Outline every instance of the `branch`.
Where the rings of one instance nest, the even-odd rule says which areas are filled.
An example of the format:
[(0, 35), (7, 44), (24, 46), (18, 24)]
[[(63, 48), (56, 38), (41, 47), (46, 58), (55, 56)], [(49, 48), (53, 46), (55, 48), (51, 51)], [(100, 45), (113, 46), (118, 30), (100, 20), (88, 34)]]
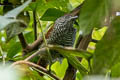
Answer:
[(37, 26), (36, 15), (36, 11), (33, 11), (33, 15), (34, 23), (33, 29), (34, 27), (34, 32), (35, 40), (37, 40)]
[(19, 33), (21, 34), (18, 34), (18, 38), (19, 38), (23, 51), (22, 49), (23, 55), (23, 56), (28, 52), (27, 48), (29, 47), (23, 35), (23, 33)]
[(40, 49), (36, 52), (34, 53), (30, 56), (25, 59), (25, 61), (29, 61), (30, 60), (36, 56), (43, 53), (47, 50), (46, 48), (42, 48)]
[(50, 76), (56, 80), (60, 80), (60, 78), (59, 78), (55, 75), (51, 73), (46, 69), (38, 65), (28, 61), (16, 61), (18, 62), (14, 62), (10, 67), (17, 66), (15, 65), (21, 64), (25, 64), (31, 67), (37, 68), (38, 69), (44, 73)]
[(43, 42), (42, 38), (38, 38), (36, 41), (35, 40), (33, 44), (29, 45), (27, 43), (23, 35), (23, 33), (20, 33), (18, 36), (19, 39), (22, 47), (23, 49), (22, 53), (23, 51), (23, 56), (27, 54), (27, 53), (32, 51), (38, 48), (39, 45)]
[(25, 49), (28, 45), (23, 35), (23, 33), (20, 33), (18, 36), (19, 39), (23, 49)]
[[(22, 55), (25, 55), (29, 52), (31, 52), (39, 48), (37, 47), (39, 46), (43, 43), (43, 39), (44, 38), (40, 37), (30, 45), (27, 45), (26, 49), (25, 47), (23, 51), (25, 53)], [(47, 32), (45, 35), (46, 40), (48, 38), (50, 33), (53, 29), (53, 25)]]

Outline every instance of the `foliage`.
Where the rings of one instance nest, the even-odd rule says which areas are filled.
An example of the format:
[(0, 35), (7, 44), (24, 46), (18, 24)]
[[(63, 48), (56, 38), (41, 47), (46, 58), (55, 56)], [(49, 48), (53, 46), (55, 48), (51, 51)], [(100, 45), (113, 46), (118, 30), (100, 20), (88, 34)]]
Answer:
[[(76, 76), (76, 80), (98, 80), (98, 79), (102, 80), (119, 78), (120, 76), (120, 70), (119, 72), (120, 66), (120, 49), (120, 45), (119, 47), (120, 41), (120, 18), (119, 14), (117, 16), (115, 12), (119, 13), (119, 11), (120, 7), (118, 4), (120, 1), (118, 0), (0, 0), (0, 52), (0, 56), (1, 66), (6, 66), (8, 67), (4, 69), (9, 71), (8, 69), (17, 62), (21, 60), (25, 61), (30, 57), (35, 54), (35, 57), (37, 53), (37, 52), (41, 51), (45, 49), (50, 49), (58, 51), (64, 58), (61, 63), (57, 61), (51, 65), (51, 73), (43, 71), (42, 71), (38, 69), (39, 65), (35, 65), (30, 63), (27, 65), (20, 64), (16, 67), (17, 69), (16, 70), (21, 72), (17, 72), (13, 70), (13, 74), (9, 73), (10, 72), (4, 74), (7, 76), (10, 74), (13, 76), (15, 74), (15, 78), (19, 75), (20, 80), (51, 80), (55, 77), (51, 76), (52, 75), (58, 76), (61, 79), (63, 79), (67, 70), (69, 63), (76, 69), (77, 69)], [(79, 14), (79, 18), (77, 19), (75, 24), (79, 24), (73, 26), (77, 27), (77, 35), (75, 44), (78, 40), (78, 36), (82, 37), (82, 39), (92, 33), (92, 39), (87, 46), (87, 50), (80, 49), (80, 48), (59, 46), (60, 45), (49, 45), (44, 48), (38, 50), (38, 47), (35, 51), (33, 48), (30, 52), (29, 47), (31, 49), (34, 45), (33, 46), (35, 36), (40, 36), (40, 37), (46, 34), (50, 27), (53, 26), (55, 20), (60, 17), (70, 13), (72, 12), (74, 8), (81, 4), (82, 3)], [(37, 57), (32, 58), (31, 62), (36, 63), (37, 59), (38, 61), (38, 55)], [(43, 78), (40, 76), (38, 72), (42, 72), (46, 73)], [(41, 32), (40, 25), (44, 30), (44, 34), (42, 35), (41, 36)], [(21, 56), (26, 52), (30, 53), (25, 56)], [(83, 45), (81, 46), (87, 45), (84, 43), (79, 43)], [(6, 79), (4, 78), (0, 75), (0, 79)], [(21, 39), (21, 34), (23, 34), (23, 36), (21, 41)], [(96, 42), (92, 41), (93, 39), (98, 41)], [(26, 43), (24, 43), (24, 42), (24, 37), (26, 41)], [(78, 58), (81, 58), (81, 61), (78, 60)], [(35, 27), (37, 27), (37, 30), (35, 30)], [(1, 73), (2, 69), (0, 69), (0, 73)], [(11, 78), (7, 80), (10, 80), (14, 78), (12, 78)], [(9, 65), (6, 64), (9, 63)], [(48, 69), (49, 65), (47, 68)], [(20, 73), (22, 74), (17, 74)], [(27, 45), (27, 49), (26, 48)]]

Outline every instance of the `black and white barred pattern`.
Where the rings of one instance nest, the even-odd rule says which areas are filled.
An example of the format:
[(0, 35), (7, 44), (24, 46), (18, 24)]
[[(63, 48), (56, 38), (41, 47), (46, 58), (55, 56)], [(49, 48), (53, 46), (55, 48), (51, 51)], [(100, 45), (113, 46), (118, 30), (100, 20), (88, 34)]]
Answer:
[(50, 35), (47, 41), (48, 44), (58, 45), (67, 46), (73, 46), (75, 40), (76, 30), (73, 26), (74, 21), (74, 17), (75, 19), (76, 17), (69, 16), (67, 15), (62, 17), (61, 17), (56, 20), (55, 23), (53, 30), (50, 34)]

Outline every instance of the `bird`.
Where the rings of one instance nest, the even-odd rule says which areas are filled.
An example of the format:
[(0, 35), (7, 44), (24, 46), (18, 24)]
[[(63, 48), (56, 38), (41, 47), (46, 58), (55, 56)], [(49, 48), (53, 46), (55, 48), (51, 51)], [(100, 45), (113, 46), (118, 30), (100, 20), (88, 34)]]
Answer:
[[(50, 33), (50, 34), (47, 39), (47, 41), (46, 39), (47, 44), (54, 45), (58, 45), (66, 47), (73, 47), (75, 41), (76, 31), (76, 30), (73, 25), (74, 25), (75, 19), (79, 18), (78, 17), (78, 16), (69, 15), (65, 15), (59, 18), (55, 21), (54, 26), (51, 32)], [(46, 54), (41, 54), (39, 59), (37, 63), (39, 65), (45, 68), (46, 68), (49, 63), (48, 55), (46, 51)], [(61, 60), (63, 57), (60, 53), (54, 50), (50, 50), (50, 53), (52, 58), (52, 62), (55, 62), (56, 60), (61, 61)], [(41, 46), (43, 47), (46, 45), (44, 44)]]

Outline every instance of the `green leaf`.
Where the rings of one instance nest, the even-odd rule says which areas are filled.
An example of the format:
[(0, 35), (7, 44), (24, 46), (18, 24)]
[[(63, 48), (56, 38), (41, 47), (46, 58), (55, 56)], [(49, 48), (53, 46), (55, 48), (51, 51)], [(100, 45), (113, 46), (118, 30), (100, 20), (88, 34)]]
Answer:
[(65, 59), (61, 62), (63, 63), (59, 63), (58, 61), (53, 64), (51, 68), (51, 70), (53, 70), (56, 74), (58, 77), (62, 79), (64, 77), (66, 70), (68, 66), (67, 60)]
[(18, 15), (19, 14), (24, 10), (24, 7), (25, 9), (32, 0), (29, 0), (27, 1), (22, 5), (10, 11), (6, 14), (5, 13), (4, 17), (11, 17), (16, 18)]
[(116, 64), (116, 65), (112, 67), (111, 72), (111, 77), (120, 77), (120, 63)]
[(48, 8), (54, 8), (61, 9), (63, 11), (68, 12), (69, 11), (68, 8), (69, 0), (51, 0), (47, 2), (45, 6)]
[(112, 66), (113, 66), (119, 62), (120, 62), (120, 45), (119, 47), (120, 43), (120, 16), (118, 16), (114, 18), (109, 29), (108, 30), (101, 41), (100, 40), (98, 44), (97, 42), (95, 53), (94, 51), (93, 60), (93, 70), (92, 74), (104, 74), (110, 70)]
[(7, 58), (8, 58), (12, 59), (17, 53), (18, 55), (18, 51), (19, 53), (21, 49), (21, 44), (19, 42), (15, 42), (13, 41), (11, 42), (10, 43), (10, 47), (8, 49)]
[[(32, 10), (36, 10), (39, 14), (41, 17), (45, 12), (45, 11), (49, 9), (50, 8), (55, 8), (60, 10), (66, 12), (70, 11), (68, 7), (68, 5), (69, 3), (70, 5), (69, 0), (52, 0), (48, 1), (44, 0), (37, 0), (36, 4), (31, 4), (30, 7)], [(50, 14), (52, 14), (51, 12)], [(38, 6), (35, 6), (36, 5)]]
[(14, 23), (9, 24), (6, 29), (7, 39), (8, 42), (10, 39), (24, 31), (24, 30), (26, 27), (27, 26), (18, 22), (14, 22)]
[(81, 65), (80, 61), (75, 57), (74, 56), (62, 54), (64, 56), (67, 58), (69, 63), (77, 69), (79, 70), (79, 71), (82, 75), (86, 75), (88, 71), (83, 65)]
[(11, 25), (16, 23), (17, 25), (19, 23), (21, 25), (25, 25), (24, 27), (26, 27), (26, 25), (24, 22), (20, 20), (13, 19), (5, 18), (4, 16), (0, 16), (0, 30), (2, 30), (10, 26)]
[(56, 50), (59, 52), (63, 54), (64, 53), (66, 55), (70, 55), (74, 56), (81, 57), (88, 59), (92, 57), (92, 54), (88, 52), (81, 50), (75, 49), (71, 47), (64, 47), (53, 45), (55, 46), (52, 45), (47, 46), (51, 49)]
[(85, 35), (89, 34), (94, 27), (100, 27), (104, 21), (105, 17), (107, 16), (110, 11), (110, 2), (113, 2), (110, 0), (85, 0), (85, 1), (81, 9), (80, 15), (79, 18), (79, 24), (80, 30), (83, 35)]
[(24, 34), (24, 36), (27, 42), (30, 43), (34, 42), (34, 36), (33, 31), (25, 31)]
[(58, 9), (53, 8), (49, 8), (43, 15), (40, 19), (44, 21), (54, 21), (58, 18), (64, 15), (65, 13), (62, 11)]

